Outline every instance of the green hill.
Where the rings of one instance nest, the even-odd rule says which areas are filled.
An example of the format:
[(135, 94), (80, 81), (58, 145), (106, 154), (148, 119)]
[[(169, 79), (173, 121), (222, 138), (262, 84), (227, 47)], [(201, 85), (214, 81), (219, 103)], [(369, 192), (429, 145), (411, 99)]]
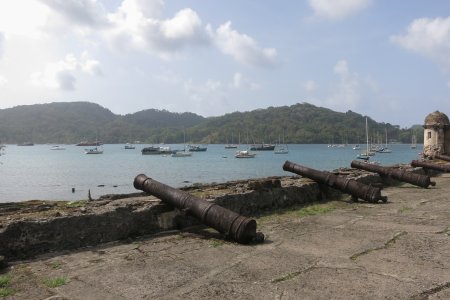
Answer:
[[(76, 143), (82, 140), (93, 140), (97, 138), (106, 143), (123, 143), (138, 140), (144, 143), (179, 143), (183, 141), (183, 134), (185, 130), (187, 142), (218, 143), (230, 143), (232, 134), (236, 144), (240, 135), (242, 143), (258, 143), (262, 142), (273, 143), (284, 136), (287, 143), (365, 143), (365, 116), (351, 111), (343, 113), (305, 103), (297, 104), (291, 106), (273, 107), (246, 112), (236, 112), (217, 117), (206, 118), (192, 113), (174, 113), (163, 110), (149, 109), (126, 115), (117, 115), (97, 104), (86, 102), (71, 102), (67, 103), (54, 103), (20, 106), (0, 110), (0, 141), (13, 144), (29, 141), (36, 143)], [(399, 126), (386, 123), (380, 123), (368, 118), (370, 135), (374, 140), (384, 143), (386, 129), (389, 140), (406, 143), (411, 142), (411, 135), (415, 132), (419, 142), (423, 137), (420, 125), (413, 126), (414, 129), (400, 129)]]
[[(199, 138), (203, 136), (203, 141), (210, 141), (214, 143), (225, 143), (230, 140), (233, 132), (235, 144), (240, 133), (242, 143), (247, 143), (247, 135), (249, 143), (275, 143), (279, 138), (284, 136), (286, 143), (365, 143), (365, 116), (351, 111), (343, 113), (305, 103), (290, 106), (272, 107), (246, 112), (236, 112), (222, 116), (208, 119), (196, 126), (189, 129), (189, 135)], [(397, 125), (386, 123), (379, 123), (368, 117), (369, 134), (376, 141), (385, 142), (385, 129), (390, 141), (407, 143), (411, 141), (412, 130), (402, 129)], [(422, 131), (416, 129), (417, 140), (421, 140)]]

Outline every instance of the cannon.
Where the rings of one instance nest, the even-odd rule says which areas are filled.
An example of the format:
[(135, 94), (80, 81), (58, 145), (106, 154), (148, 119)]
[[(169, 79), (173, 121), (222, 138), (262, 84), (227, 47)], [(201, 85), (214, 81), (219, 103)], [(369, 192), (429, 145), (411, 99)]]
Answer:
[(414, 167), (421, 167), (425, 169), (430, 169), (443, 172), (450, 173), (450, 165), (442, 164), (437, 164), (420, 160), (414, 160), (410, 163)]
[(450, 162), (450, 156), (441, 154), (437, 154), (433, 156), (435, 157), (434, 158), (442, 160), (449, 162)]
[(386, 202), (388, 197), (384, 196), (381, 196), (381, 189), (379, 188), (364, 184), (352, 179), (342, 176), (336, 175), (330, 172), (317, 170), (310, 168), (288, 161), (286, 161), (283, 166), (283, 170), (295, 173), (302, 176), (309, 178), (319, 183), (325, 184), (329, 186), (340, 190), (351, 195), (354, 200), (358, 199), (362, 199), (366, 201), (375, 203), (380, 200)]
[(159, 182), (140, 173), (134, 180), (134, 188), (142, 190), (181, 210), (185, 211), (197, 218), (204, 224), (210, 226), (234, 241), (245, 244), (252, 242), (262, 242), (264, 239), (264, 235), (256, 230), (257, 225), (255, 220), (242, 216), (232, 211), (213, 203), (201, 199), (182, 191)]
[(414, 173), (401, 169), (370, 164), (364, 162), (356, 161), (355, 160), (351, 162), (351, 167), (364, 170), (371, 172), (378, 173), (379, 175), (395, 179), (401, 181), (409, 183), (421, 187), (426, 188), (430, 185), (435, 186), (436, 183), (430, 180), (430, 176), (419, 174)]

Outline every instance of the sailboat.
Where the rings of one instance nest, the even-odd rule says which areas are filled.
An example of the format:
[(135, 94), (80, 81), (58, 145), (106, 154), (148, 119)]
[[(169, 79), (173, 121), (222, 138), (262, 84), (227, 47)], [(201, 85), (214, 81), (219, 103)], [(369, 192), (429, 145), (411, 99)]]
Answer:
[(225, 145), (225, 147), (223, 148), (228, 149), (236, 149), (238, 146), (237, 145), (233, 143), (233, 133), (231, 136), (231, 144), (229, 144)]
[(288, 154), (289, 152), (287, 144), (285, 144), (284, 137), (284, 131), (283, 133), (283, 144), (280, 143), (280, 137), (279, 140), (278, 145), (275, 146), (274, 154)]
[(85, 149), (85, 154), (103, 154), (103, 150), (98, 148), (99, 147), (94, 147), (96, 148)]
[(49, 149), (52, 150), (65, 150), (66, 148), (62, 146), (56, 145), (53, 146)]
[(412, 149), (416, 149), (417, 145), (416, 136), (417, 135), (413, 134), (411, 140), (411, 144), (410, 148)]
[(387, 139), (387, 128), (385, 128), (385, 137), (386, 141), (385, 143), (385, 147), (384, 147), (377, 151), (379, 153), (392, 153), (392, 150), (389, 149), (387, 145), (388, 144)]
[[(235, 158), (253, 158), (257, 155), (256, 154), (249, 151), (248, 148), (248, 142), (247, 145), (247, 150), (240, 150), (235, 153)], [(240, 143), (240, 134), (239, 136), (239, 145)], [(247, 141), (248, 139), (248, 132), (247, 134)]]
[(365, 122), (366, 130), (366, 151), (365, 153), (361, 153), (358, 155), (357, 156), (358, 159), (361, 159), (366, 161), (369, 160), (370, 157), (369, 152), (369, 144), (368, 131), (367, 116)]
[(187, 157), (192, 156), (192, 152), (190, 152), (186, 151), (185, 136), (185, 130), (183, 130), (184, 142), (184, 150), (182, 151), (176, 151), (170, 156), (175, 157)]
[(96, 144), (94, 148), (86, 149), (85, 150), (85, 154), (103, 154), (103, 150), (102, 148), (98, 148), (99, 145), (100, 147), (100, 143), (98, 141), (98, 130), (97, 133)]
[(136, 148), (135, 147), (134, 145), (130, 143), (126, 143), (124, 147), (124, 149), (132, 150)]

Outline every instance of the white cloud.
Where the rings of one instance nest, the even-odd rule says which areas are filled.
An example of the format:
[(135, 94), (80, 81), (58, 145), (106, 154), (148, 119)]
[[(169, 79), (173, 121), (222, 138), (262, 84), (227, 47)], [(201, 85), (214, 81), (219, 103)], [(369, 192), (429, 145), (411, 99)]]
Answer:
[(67, 91), (75, 89), (76, 77), (82, 73), (90, 75), (101, 75), (100, 64), (97, 60), (89, 58), (86, 52), (81, 55), (81, 58), (77, 58), (72, 54), (67, 54), (64, 60), (47, 64), (42, 72), (34, 72), (31, 76), (31, 83), (36, 86), (41, 86), (54, 89), (58, 89)]
[(124, 0), (118, 10), (114, 14), (110, 14), (108, 18), (112, 25), (112, 29), (106, 32), (107, 39), (111, 41), (113, 45), (123, 49), (137, 49), (155, 53), (161, 57), (167, 59), (173, 57), (182, 49), (186, 47), (206, 44), (209, 42), (209, 38), (205, 30), (202, 26), (202, 22), (196, 12), (189, 8), (183, 9), (177, 12), (173, 18), (163, 20), (156, 17), (162, 7), (162, 1), (152, 2), (148, 2), (152, 5), (144, 5), (146, 2), (135, 0)]
[(236, 60), (242, 63), (255, 66), (273, 66), (276, 62), (277, 52), (275, 48), (261, 48), (253, 38), (245, 34), (242, 34), (231, 28), (231, 22), (228, 21), (217, 29), (214, 34), (211, 29), (209, 30), (220, 50), (225, 54), (230, 55)]
[(203, 83), (195, 83), (191, 80), (185, 80), (183, 84), (184, 93), (188, 96), (189, 100), (184, 104), (180, 104), (185, 106), (183, 110), (191, 111), (195, 111), (203, 115), (210, 115), (219, 114), (219, 112), (224, 110), (227, 106), (227, 99), (226, 86), (220, 81), (209, 79)]
[(331, 94), (325, 102), (331, 108), (339, 110), (346, 110), (351, 109), (353, 110), (359, 107), (363, 98), (369, 98), (368, 94), (377, 90), (377, 84), (372, 78), (364, 78), (355, 72), (351, 72), (349, 68), (347, 60), (339, 60), (333, 68), (333, 72), (338, 76), (339, 81), (335, 86)]
[(445, 69), (450, 69), (450, 17), (445, 18), (434, 18), (436, 19), (423, 18), (414, 20), (408, 27), (406, 35), (401, 35), (391, 36), (390, 40), (408, 50), (412, 51), (429, 58), (435, 61)]
[(371, 4), (372, 0), (309, 0), (309, 4), (314, 12), (314, 16), (320, 18), (324, 18), (334, 20), (340, 20), (355, 14), (365, 9)]
[(318, 89), (318, 84), (313, 80), (309, 80), (305, 82), (303, 86), (306, 91), (309, 92), (313, 92)]
[(97, 0), (38, 0), (46, 5), (54, 11), (64, 17), (64, 18), (69, 24), (83, 26), (91, 27), (95, 27), (106, 23), (105, 13), (103, 8), (100, 3), (97, 2)]
[(2, 75), (0, 75), (0, 86), (6, 85), (8, 82), (8, 80)]
[(241, 73), (237, 72), (233, 75), (232, 87), (238, 89), (243, 89), (256, 90), (260, 88), (260, 85), (251, 81), (251, 80), (243, 76)]
[(334, 73), (338, 74), (339, 75), (345, 77), (343, 76), (348, 76), (349, 73), (347, 61), (345, 60), (341, 60), (337, 62), (333, 69)]
[(172, 110), (181, 111), (194, 111), (202, 115), (210, 116), (223, 114), (224, 111), (229, 111), (231, 107), (244, 105), (240, 101), (235, 99), (240, 97), (242, 93), (252, 93), (256, 92), (261, 88), (260, 86), (238, 72), (234, 73), (230, 80), (224, 81), (209, 78), (205, 81), (201, 82), (196, 81), (190, 78), (184, 78), (178, 74), (169, 70), (165, 70), (162, 75), (156, 76), (160, 82), (170, 86), (170, 90), (177, 91), (179, 86), (187, 101), (177, 102), (176, 105), (170, 104)]
[(7, 37), (11, 35), (18, 35), (36, 39), (42, 37), (42, 29), (46, 23), (50, 12), (46, 6), (33, 0), (17, 0), (13, 1), (0, 1), (0, 32), (3, 32)]
[(3, 52), (3, 46), (5, 38), (4, 39), (4, 35), (1, 31), (0, 34), (0, 59), (1, 59)]

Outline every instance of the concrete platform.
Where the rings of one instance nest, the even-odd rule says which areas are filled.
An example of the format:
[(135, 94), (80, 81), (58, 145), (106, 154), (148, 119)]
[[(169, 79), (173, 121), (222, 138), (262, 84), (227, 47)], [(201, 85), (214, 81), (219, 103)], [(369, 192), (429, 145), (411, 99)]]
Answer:
[(18, 262), (7, 269), (1, 276), (9, 278), (7, 286), (12, 295), (4, 299), (332, 299), (450, 299), (450, 173), (432, 179), (438, 184), (430, 189), (421, 189), (408, 184), (387, 188), (382, 193), (390, 198), (387, 204), (354, 203), (348, 199), (327, 202), (280, 212), (258, 218), (258, 229), (266, 235), (267, 240), (262, 244), (244, 246), (224, 240), (210, 228), (198, 227), (130, 240), (126, 243), (114, 243), (76, 251), (42, 256), (35, 260)]

